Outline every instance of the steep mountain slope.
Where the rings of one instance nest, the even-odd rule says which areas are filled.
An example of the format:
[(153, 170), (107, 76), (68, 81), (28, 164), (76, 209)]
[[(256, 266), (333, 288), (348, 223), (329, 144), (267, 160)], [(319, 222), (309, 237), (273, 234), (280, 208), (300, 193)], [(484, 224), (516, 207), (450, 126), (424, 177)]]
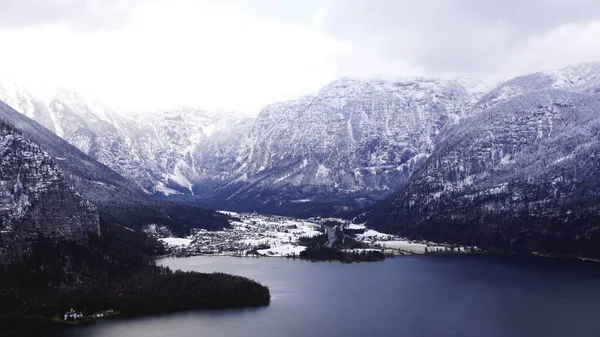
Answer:
[(50, 156), (36, 145), (26, 139), (10, 126), (0, 121), (0, 264), (18, 259), (30, 248), (30, 244), (40, 234), (50, 238), (57, 238), (70, 241), (81, 242), (87, 239), (87, 233), (99, 234), (99, 216), (97, 208), (71, 188)]
[(0, 79), (0, 99), (26, 116), (37, 122), (93, 158), (110, 166), (119, 173), (140, 182), (141, 187), (151, 188), (149, 181), (159, 180), (152, 168), (151, 162), (143, 159), (151, 157), (135, 151), (137, 135), (142, 133), (135, 127), (133, 122), (121, 116), (99, 103), (87, 100), (72, 92), (57, 87), (27, 86), (5, 79)]
[[(402, 186), (433, 149), (439, 132), (463, 118), (484, 93), (485, 88), (471, 81), (461, 79), (445, 80), (419, 78), (395, 80), (376, 79), (367, 81), (345, 78), (327, 85), (317, 94), (290, 101), (273, 104), (264, 108), (253, 125), (251, 132), (242, 143), (234, 162), (230, 159), (214, 170), (213, 175), (221, 178), (221, 185), (212, 181), (197, 180), (194, 188), (200, 191), (208, 191), (212, 185), (218, 187), (208, 193), (216, 202), (231, 208), (247, 210), (272, 210), (302, 214), (312, 214), (320, 212), (314, 207), (331, 202), (337, 212), (367, 204)], [(331, 207), (322, 211), (331, 212)]]
[(34, 120), (96, 160), (108, 166), (121, 175), (134, 181), (149, 194), (165, 194), (192, 193), (189, 178), (195, 175), (197, 170), (192, 153), (205, 142), (212, 132), (220, 130), (244, 120), (230, 111), (216, 111), (212, 112), (191, 108), (182, 108), (171, 111), (146, 112), (133, 116), (122, 115), (97, 102), (88, 100), (73, 92), (61, 88), (31, 85), (27, 86), (0, 77), (0, 99), (28, 117)]
[(508, 100), (465, 120), (443, 137), (435, 151), (406, 187), (375, 209), (366, 218), (369, 226), (399, 233), (409, 236), (477, 245), (488, 248), (600, 256), (600, 141), (600, 96), (549, 89), (524, 94)]
[(151, 223), (159, 223), (170, 226), (178, 233), (185, 233), (190, 227), (221, 228), (228, 225), (225, 217), (214, 212), (194, 207), (189, 207), (155, 199), (146, 194), (134, 183), (124, 178), (109, 168), (86, 155), (44, 127), (16, 111), (0, 101), (0, 120), (21, 134), (26, 139), (36, 144), (52, 158), (68, 183), (85, 198), (97, 206), (101, 217), (131, 227), (138, 227)]
[(514, 78), (501, 84), (486, 94), (476, 106), (476, 110), (482, 110), (493, 106), (497, 104), (519, 95), (539, 90), (550, 89), (559, 89), (576, 92), (588, 93), (592, 93), (600, 91), (600, 63), (585, 63), (566, 67), (558, 70), (534, 73)]
[(226, 110), (217, 110), (211, 111), (190, 107), (182, 107), (178, 109), (142, 112), (133, 116), (137, 127), (141, 130), (140, 141), (153, 146), (150, 152), (156, 163), (157, 171), (162, 172), (162, 176), (154, 190), (168, 195), (177, 192), (185, 194), (194, 194), (194, 181), (203, 180), (211, 180), (220, 173), (212, 167), (223, 167), (229, 161), (235, 158), (235, 152), (239, 147), (239, 140), (246, 136), (247, 127), (252, 120), (238, 113)]

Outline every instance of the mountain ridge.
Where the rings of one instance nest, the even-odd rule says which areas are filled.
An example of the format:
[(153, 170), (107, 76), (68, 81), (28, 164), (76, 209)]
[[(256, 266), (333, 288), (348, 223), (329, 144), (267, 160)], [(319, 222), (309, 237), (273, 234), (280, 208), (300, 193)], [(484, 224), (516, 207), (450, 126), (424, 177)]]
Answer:
[(9, 125), (30, 141), (36, 144), (51, 157), (64, 176), (66, 181), (79, 193), (97, 207), (102, 217), (126, 226), (139, 228), (150, 223), (159, 223), (170, 226), (176, 233), (183, 234), (193, 227), (216, 228), (228, 227), (228, 223), (225, 217), (217, 213), (195, 207), (174, 204), (170, 202), (156, 199), (146, 193), (136, 184), (120, 175), (107, 166), (93, 159), (46, 128), (13, 109), (0, 101), (0, 120)]
[(600, 95), (545, 89), (516, 96), (467, 119), (448, 133), (421, 170), (415, 173), (407, 187), (375, 208), (366, 218), (368, 225), (414, 237), (420, 237), (482, 246), (488, 249), (522, 250), (599, 256), (600, 252), (596, 247), (600, 239), (600, 228), (594, 224), (599, 220), (600, 184), (597, 180), (600, 119), (596, 113), (600, 107)]
[[(377, 77), (369, 79), (341, 78), (322, 87), (318, 92), (295, 99), (267, 105), (256, 118), (241, 118), (231, 113), (221, 114), (197, 108), (186, 107), (141, 113), (128, 117), (125, 136), (112, 136), (110, 131), (97, 139), (91, 147), (82, 146), (86, 132), (80, 134), (74, 142), (87, 153), (134, 181), (147, 193), (161, 195), (178, 202), (242, 211), (258, 211), (300, 216), (348, 214), (367, 207), (404, 187), (445, 136), (446, 132), (469, 118), (519, 95), (551, 89), (563, 89), (576, 92), (594, 93), (600, 78), (600, 63), (590, 63), (516, 77), (489, 90), (481, 83), (471, 79), (455, 78), (439, 79), (422, 77), (400, 78)], [(92, 129), (91, 134), (106, 132)]]
[[(464, 86), (469, 81), (410, 78), (389, 82), (383, 79), (363, 80), (344, 78), (324, 86), (318, 93), (301, 97), (295, 100), (275, 103), (265, 107), (258, 116), (249, 135), (243, 142), (232, 173), (221, 185), (213, 190), (221, 201), (234, 202), (245, 210), (275, 208), (309, 199), (319, 203), (347, 201), (344, 207), (356, 208), (361, 199), (366, 204), (383, 196), (402, 185), (411, 172), (432, 149), (434, 137), (447, 125), (455, 124), (484, 93), (468, 91), (477, 85)], [(250, 194), (272, 199), (264, 205), (257, 203), (246, 206), (241, 204), (250, 198)]]

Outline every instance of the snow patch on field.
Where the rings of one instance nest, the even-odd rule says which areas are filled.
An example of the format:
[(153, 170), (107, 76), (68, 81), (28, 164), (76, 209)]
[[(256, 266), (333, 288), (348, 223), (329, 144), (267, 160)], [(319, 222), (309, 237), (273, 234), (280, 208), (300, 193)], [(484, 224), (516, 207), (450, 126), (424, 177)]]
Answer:
[(180, 248), (184, 248), (189, 246), (192, 242), (192, 239), (183, 238), (171, 237), (168, 237), (164, 238), (160, 238), (159, 240), (163, 242), (170, 247)]
[(357, 230), (364, 229), (366, 228), (364, 224), (352, 224), (354, 223), (350, 224), (345, 228), (347, 228), (351, 230)]
[(366, 230), (363, 234), (356, 234), (357, 238), (361, 239), (370, 238), (379, 238), (388, 239), (393, 236), (388, 234), (382, 233), (374, 230), (368, 229), (370, 230)]
[(418, 254), (423, 254), (427, 251), (435, 251), (439, 249), (443, 251), (446, 248), (441, 246), (437, 247), (432, 246), (422, 243), (418, 243), (405, 240), (395, 240), (393, 241), (379, 241), (375, 242), (382, 247), (388, 249), (393, 249), (410, 252)]
[(290, 201), (293, 203), (305, 203), (313, 201), (311, 200), (313, 199), (308, 199), (309, 198), (305, 199), (300, 199)]

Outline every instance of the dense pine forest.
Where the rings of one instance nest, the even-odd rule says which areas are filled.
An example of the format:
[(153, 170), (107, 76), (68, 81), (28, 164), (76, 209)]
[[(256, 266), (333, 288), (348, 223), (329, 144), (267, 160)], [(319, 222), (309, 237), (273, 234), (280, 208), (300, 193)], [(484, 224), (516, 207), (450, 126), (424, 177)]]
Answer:
[(373, 262), (385, 260), (385, 255), (379, 251), (346, 252), (341, 250), (327, 247), (315, 247), (313, 248), (308, 248), (300, 253), (300, 258), (313, 261), (338, 261), (347, 263), (356, 262)]
[(246, 278), (224, 274), (209, 274), (175, 271), (156, 266), (153, 261), (153, 256), (162, 253), (162, 246), (153, 239), (103, 220), (100, 236), (91, 235), (86, 246), (63, 241), (56, 241), (42, 236), (38, 237), (26, 259), (21, 262), (0, 268), (0, 324), (3, 328), (0, 335), (21, 334), (42, 329), (61, 328), (49, 319), (72, 308), (87, 314), (110, 309), (120, 312), (121, 316), (131, 316), (162, 313), (192, 309), (216, 309), (267, 305), (271, 302), (268, 288)]

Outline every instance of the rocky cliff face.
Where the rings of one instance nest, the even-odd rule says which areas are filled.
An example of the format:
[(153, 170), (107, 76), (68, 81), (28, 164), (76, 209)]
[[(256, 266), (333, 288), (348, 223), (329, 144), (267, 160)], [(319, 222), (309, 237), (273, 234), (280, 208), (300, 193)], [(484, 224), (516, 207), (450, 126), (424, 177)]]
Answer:
[(95, 206), (85, 199), (69, 186), (63, 175), (49, 155), (32, 142), (26, 139), (10, 126), (0, 121), (0, 243), (0, 254), (3, 260), (12, 260), (22, 255), (39, 234), (52, 238), (81, 243), (87, 240), (88, 233), (99, 235), (99, 214)]
[(600, 255), (600, 227), (597, 223), (600, 219), (600, 123), (600, 96), (549, 89), (523, 94), (498, 104), (468, 119), (446, 134), (424, 166), (416, 172), (407, 187), (378, 207), (367, 217), (369, 225), (411, 236), (479, 245), (489, 248), (589, 255)]

